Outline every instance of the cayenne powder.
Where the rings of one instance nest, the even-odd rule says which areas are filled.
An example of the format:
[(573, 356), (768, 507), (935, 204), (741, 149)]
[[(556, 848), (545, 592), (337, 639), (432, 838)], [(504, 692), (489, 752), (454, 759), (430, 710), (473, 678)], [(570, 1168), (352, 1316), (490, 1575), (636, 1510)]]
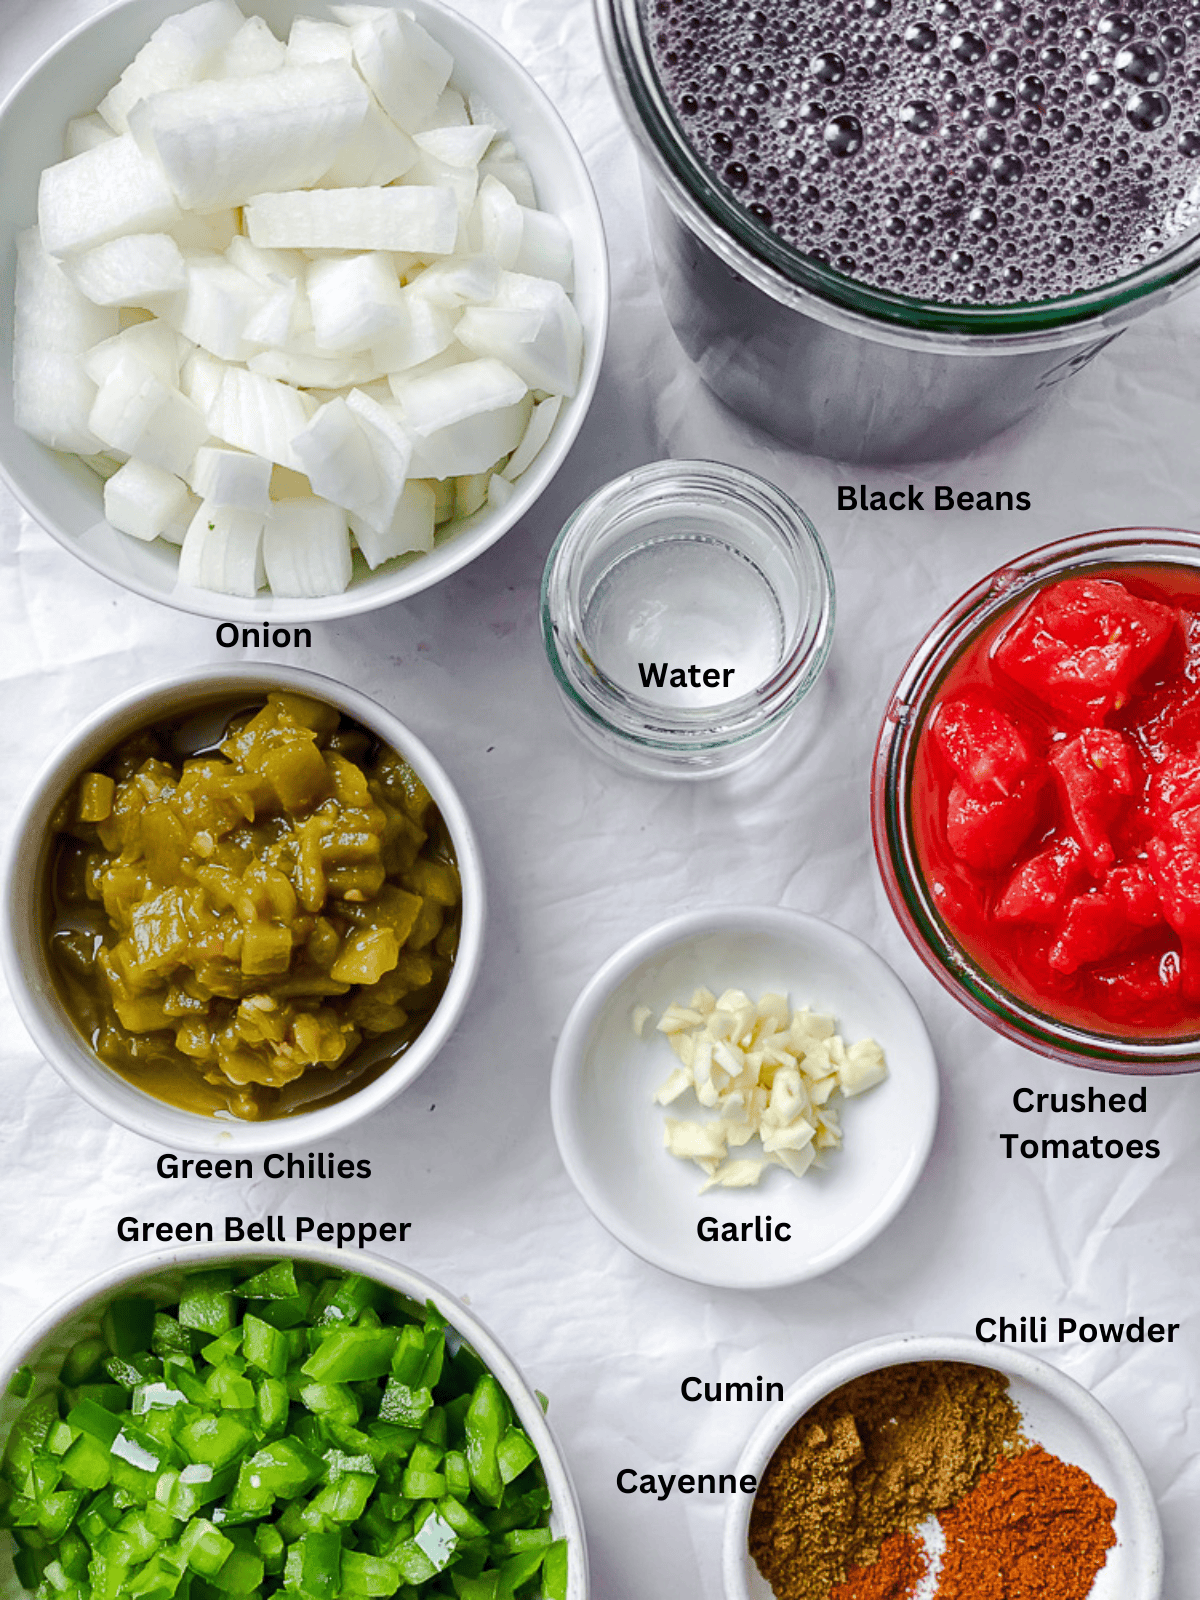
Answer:
[(1040, 1446), (1035, 1446), (997, 1466), (968, 1494), (939, 1519), (947, 1541), (935, 1600), (1086, 1600), (1116, 1538), (1112, 1523), (1118, 1507), (1081, 1468), (1064, 1463)]
[(901, 1532), (892, 1535), (883, 1543), (878, 1560), (868, 1567), (856, 1567), (831, 1593), (830, 1600), (909, 1600), (928, 1570), (928, 1557), (920, 1539), (911, 1533)]

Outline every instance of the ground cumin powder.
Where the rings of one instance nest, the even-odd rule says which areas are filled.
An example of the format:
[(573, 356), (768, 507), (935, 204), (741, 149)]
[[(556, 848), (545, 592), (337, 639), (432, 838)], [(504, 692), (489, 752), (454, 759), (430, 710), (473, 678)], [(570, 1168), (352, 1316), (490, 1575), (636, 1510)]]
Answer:
[(749, 1551), (778, 1600), (826, 1600), (851, 1570), (874, 1564), (886, 1539), (961, 1500), (1000, 1458), (1018, 1446), (1021, 1416), (1008, 1395), (1007, 1380), (996, 1371), (956, 1362), (925, 1362), (885, 1368), (852, 1381), (823, 1399), (792, 1428), (775, 1453), (759, 1488), (750, 1517)]

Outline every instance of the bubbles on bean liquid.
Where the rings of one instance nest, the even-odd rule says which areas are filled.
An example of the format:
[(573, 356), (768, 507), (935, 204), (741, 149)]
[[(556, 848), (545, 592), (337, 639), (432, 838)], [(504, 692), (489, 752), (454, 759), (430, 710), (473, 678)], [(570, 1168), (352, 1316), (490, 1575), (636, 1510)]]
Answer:
[(1169, 117), (1171, 109), (1169, 99), (1163, 94), (1150, 90), (1140, 90), (1131, 95), (1126, 103), (1125, 114), (1130, 125), (1142, 133), (1152, 131), (1164, 125)]
[(979, 129), (976, 135), (976, 143), (981, 152), (985, 154), (995, 154), (1004, 148), (1007, 142), (1005, 130), (997, 123), (988, 123)]
[(950, 41), (950, 50), (956, 60), (966, 65), (972, 65), (983, 59), (987, 52), (986, 41), (976, 33), (965, 30), (955, 34)]
[(653, 24), (647, 30), (663, 86), (686, 136), (735, 203), (809, 258), (871, 285), (935, 301), (1000, 304), (1049, 300), (1112, 282), (1142, 268), (1200, 217), (1200, 11), (1173, 10), (1162, 0), (1127, 0), (1116, 10), (1078, 0), (763, 0), (752, 10), (746, 0), (636, 0)]
[(937, 31), (929, 22), (919, 21), (911, 24), (906, 28), (903, 36), (904, 44), (913, 52), (924, 53), (933, 49), (937, 42)]
[(823, 84), (832, 85), (838, 84), (845, 78), (846, 72), (845, 63), (840, 56), (830, 51), (824, 51), (814, 56), (809, 63), (809, 70), (812, 76)]
[(1128, 83), (1148, 87), (1161, 83), (1165, 74), (1165, 60), (1158, 50), (1145, 40), (1136, 40), (1119, 50), (1114, 58), (1113, 65), (1120, 77)]
[(839, 157), (846, 157), (856, 154), (863, 146), (863, 132), (861, 124), (857, 118), (851, 114), (841, 113), (830, 118), (824, 129), (824, 138), (826, 145), (833, 154)]
[(939, 116), (936, 108), (926, 101), (911, 101), (902, 108), (900, 115), (900, 121), (905, 128), (913, 133), (925, 135), (938, 126)]
[(1115, 46), (1122, 46), (1135, 37), (1137, 29), (1131, 16), (1121, 12), (1111, 12), (1101, 18), (1097, 30), (1102, 39)]

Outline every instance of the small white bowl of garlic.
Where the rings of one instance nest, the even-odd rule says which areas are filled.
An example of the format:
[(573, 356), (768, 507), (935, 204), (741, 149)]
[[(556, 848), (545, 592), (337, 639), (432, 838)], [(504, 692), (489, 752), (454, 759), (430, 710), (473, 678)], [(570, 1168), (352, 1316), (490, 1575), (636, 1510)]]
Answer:
[(895, 1217), (916, 1184), (930, 1150), (937, 1118), (938, 1076), (932, 1048), (916, 1004), (884, 960), (854, 936), (816, 917), (781, 908), (733, 907), (675, 916), (639, 936), (607, 960), (577, 1000), (562, 1030), (552, 1073), (552, 1118), (564, 1165), (586, 1203), (611, 1234), (642, 1258), (681, 1277), (716, 1286), (758, 1289), (799, 1282), (831, 1270), (862, 1249)]
[[(170, 0), (127, 0), (83, 24), (42, 59), (0, 111), (0, 185), (10, 201), (0, 231), (0, 303), (11, 308), (19, 285), (26, 305), (0, 320), (0, 365), (15, 370), (15, 391), (0, 385), (0, 468), (26, 509), (68, 549), (127, 589), (203, 614), (249, 621), (322, 620), (376, 608), (427, 588), (486, 550), (526, 513), (557, 470), (583, 422), (597, 381), (607, 325), (607, 266), (602, 224), (585, 166), (559, 116), (525, 71), (488, 35), (436, 0), (413, 0), (410, 8), (325, 6), (314, 0), (212, 0), (186, 11)], [(137, 464), (114, 489), (103, 483), (128, 457)], [(41, 214), (44, 253), (29, 230)]]

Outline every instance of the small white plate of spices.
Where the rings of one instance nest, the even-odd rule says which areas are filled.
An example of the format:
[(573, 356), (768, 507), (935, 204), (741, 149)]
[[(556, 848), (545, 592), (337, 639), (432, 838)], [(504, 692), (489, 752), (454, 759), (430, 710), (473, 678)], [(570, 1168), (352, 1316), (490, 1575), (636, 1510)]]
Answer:
[[(802, 1377), (758, 1423), (738, 1462), (737, 1476), (758, 1480), (758, 1493), (731, 1497), (726, 1514), (723, 1563), (727, 1600), (848, 1600), (859, 1593), (889, 1592), (916, 1600), (977, 1600), (980, 1594), (1044, 1595), (1053, 1600), (1160, 1600), (1163, 1575), (1163, 1540), (1157, 1509), (1142, 1463), (1112, 1416), (1086, 1389), (1047, 1362), (1018, 1349), (952, 1336), (904, 1335), (864, 1343), (830, 1358)], [(854, 1508), (848, 1519), (829, 1516), (852, 1472)], [(852, 1551), (882, 1543), (881, 1553), (855, 1566)], [(791, 1432), (819, 1406), (810, 1427)], [(1031, 1573), (1046, 1585), (1029, 1588)]]
[[(642, 934), (610, 958), (581, 993), (564, 1026), (552, 1072), (552, 1110), (556, 1137), (568, 1173), (598, 1220), (623, 1244), (649, 1262), (682, 1277), (714, 1286), (760, 1289), (811, 1279), (843, 1263), (876, 1237), (904, 1205), (927, 1159), (937, 1119), (938, 1077), (930, 1041), (914, 1001), (886, 963), (856, 937), (816, 917), (778, 908), (736, 907), (676, 916)], [(879, 1078), (874, 1039), (886, 1059), (887, 1077)]]

